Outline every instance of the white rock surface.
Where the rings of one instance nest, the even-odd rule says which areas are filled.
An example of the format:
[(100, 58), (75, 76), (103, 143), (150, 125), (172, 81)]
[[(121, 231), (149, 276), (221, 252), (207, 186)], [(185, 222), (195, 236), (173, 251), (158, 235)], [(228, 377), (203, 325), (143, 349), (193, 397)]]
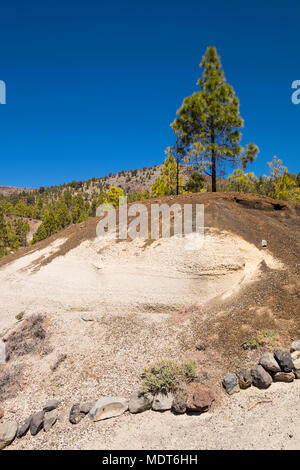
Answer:
[(89, 413), (89, 418), (94, 421), (98, 421), (122, 415), (126, 411), (128, 410), (128, 400), (124, 398), (120, 397), (102, 397), (96, 402), (92, 408)]

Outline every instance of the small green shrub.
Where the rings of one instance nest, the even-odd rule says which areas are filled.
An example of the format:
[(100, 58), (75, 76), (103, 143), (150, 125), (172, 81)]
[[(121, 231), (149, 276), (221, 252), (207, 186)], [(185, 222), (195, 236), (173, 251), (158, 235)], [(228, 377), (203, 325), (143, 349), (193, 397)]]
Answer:
[(144, 370), (140, 391), (143, 394), (148, 394), (167, 393), (175, 390), (183, 383), (188, 383), (195, 377), (196, 371), (197, 361), (191, 360), (181, 363), (171, 360), (163, 359), (152, 364)]
[(23, 311), (19, 313), (15, 316), (16, 320), (20, 321), (20, 319), (21, 321), (24, 315), (25, 315), (25, 311)]
[(272, 348), (278, 347), (280, 345), (279, 343), (277, 331), (268, 329), (264, 329), (264, 330), (259, 331), (256, 336), (249, 341), (245, 343), (246, 350), (247, 349), (256, 349), (260, 346), (264, 346)]

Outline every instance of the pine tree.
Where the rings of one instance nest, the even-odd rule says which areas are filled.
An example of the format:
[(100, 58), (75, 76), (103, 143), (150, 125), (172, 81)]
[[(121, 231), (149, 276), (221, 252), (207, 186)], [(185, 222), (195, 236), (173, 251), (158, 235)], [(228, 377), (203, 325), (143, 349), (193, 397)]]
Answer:
[(161, 170), (161, 177), (156, 180), (153, 185), (151, 191), (154, 197), (164, 196), (178, 193), (177, 192), (177, 188), (182, 188), (184, 184), (183, 178), (179, 175), (180, 165), (176, 162), (174, 154), (175, 149), (173, 147), (169, 147), (165, 150), (166, 157)]
[(181, 107), (177, 112), (177, 117), (171, 125), (175, 133), (190, 154), (196, 148), (194, 164), (198, 164), (201, 170), (205, 169), (205, 173), (212, 177), (212, 191), (216, 192), (216, 182), (217, 174), (222, 164), (231, 163), (231, 164), (240, 163), (243, 168), (255, 159), (258, 153), (258, 147), (252, 143), (244, 150), (240, 145), (241, 135), (240, 131), (243, 127), (243, 120), (239, 113), (239, 101), (231, 85), (227, 83), (222, 69), (220, 60), (215, 47), (208, 47), (200, 65), (203, 69), (203, 74), (196, 84), (200, 86), (200, 90), (185, 98)]
[(193, 193), (199, 192), (204, 189), (205, 183), (205, 179), (203, 175), (197, 171), (194, 171), (191, 175), (186, 185), (185, 186), (185, 190), (188, 192), (195, 192)]
[(9, 243), (8, 240), (7, 226), (5, 222), (3, 210), (0, 207), (0, 257), (4, 256), (6, 253), (6, 247), (7, 249)]

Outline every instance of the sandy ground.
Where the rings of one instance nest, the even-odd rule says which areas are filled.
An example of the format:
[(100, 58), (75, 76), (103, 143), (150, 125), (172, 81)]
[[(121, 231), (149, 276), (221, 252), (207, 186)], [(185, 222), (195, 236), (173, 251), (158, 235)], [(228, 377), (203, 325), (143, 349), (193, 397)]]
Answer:
[(271, 449), (284, 450), (300, 448), (300, 402), (299, 398), (300, 386), (300, 380), (291, 384), (275, 383), (267, 390), (260, 390), (252, 388), (229, 397), (224, 397), (222, 406), (201, 415), (184, 415), (176, 416), (169, 412), (162, 413), (149, 411), (136, 415), (126, 414), (117, 418), (95, 423), (86, 418), (74, 427), (67, 420), (67, 415), (63, 414), (53, 429), (47, 434), (41, 432), (36, 438), (29, 435), (13, 443), (10, 449), (26, 449), (30, 448), (49, 449), (107, 450), (120, 449), (231, 449)]
[[(99, 449), (212, 449), (300, 449), (300, 402), (299, 397), (300, 381), (296, 381), (292, 384), (273, 384), (269, 390), (263, 391), (252, 388), (230, 397), (225, 397), (223, 406), (208, 413), (196, 416), (175, 416), (169, 412), (162, 414), (149, 411), (144, 417), (140, 415), (124, 417), (113, 434), (102, 443), (100, 438), (91, 441), (86, 448)], [(249, 407), (260, 401), (255, 407), (248, 411)]]

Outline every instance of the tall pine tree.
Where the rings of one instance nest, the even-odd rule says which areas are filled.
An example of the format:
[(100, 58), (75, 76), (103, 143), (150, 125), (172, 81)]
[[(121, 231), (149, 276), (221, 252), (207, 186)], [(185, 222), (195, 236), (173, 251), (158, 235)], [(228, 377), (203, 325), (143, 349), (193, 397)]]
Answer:
[(235, 164), (240, 163), (243, 168), (255, 159), (259, 150), (255, 144), (250, 143), (245, 150), (240, 146), (241, 132), (244, 123), (239, 113), (239, 101), (231, 85), (227, 83), (222, 69), (220, 60), (215, 47), (208, 47), (200, 65), (203, 69), (203, 74), (196, 84), (200, 86), (200, 90), (185, 98), (181, 107), (177, 112), (177, 117), (171, 125), (177, 136), (185, 147), (188, 160), (193, 160), (193, 165), (198, 165), (201, 170), (212, 178), (212, 191), (217, 192), (216, 182), (218, 171), (227, 163)]

